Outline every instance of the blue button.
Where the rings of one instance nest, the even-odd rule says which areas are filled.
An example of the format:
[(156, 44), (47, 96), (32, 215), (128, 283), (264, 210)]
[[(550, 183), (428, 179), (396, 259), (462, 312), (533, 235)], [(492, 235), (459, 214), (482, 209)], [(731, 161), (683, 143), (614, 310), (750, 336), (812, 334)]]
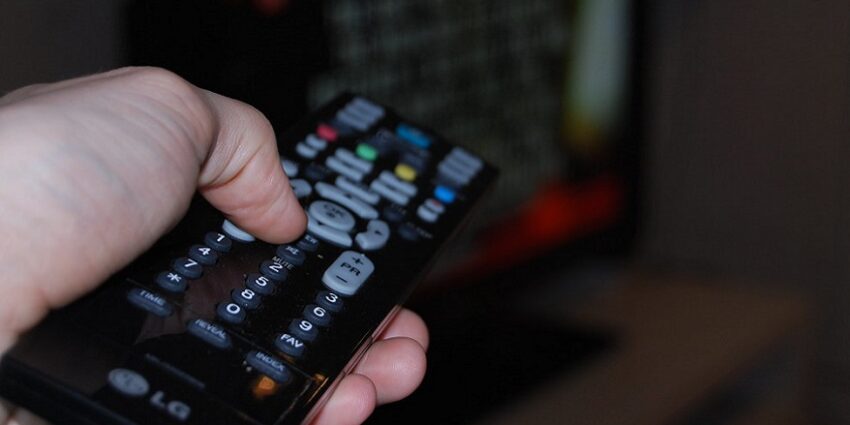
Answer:
[(399, 137), (414, 145), (423, 149), (428, 149), (431, 144), (431, 139), (421, 131), (411, 126), (402, 123), (397, 126), (396, 131)]
[(455, 201), (456, 194), (452, 189), (445, 186), (436, 186), (434, 193), (435, 198), (444, 204), (450, 204)]

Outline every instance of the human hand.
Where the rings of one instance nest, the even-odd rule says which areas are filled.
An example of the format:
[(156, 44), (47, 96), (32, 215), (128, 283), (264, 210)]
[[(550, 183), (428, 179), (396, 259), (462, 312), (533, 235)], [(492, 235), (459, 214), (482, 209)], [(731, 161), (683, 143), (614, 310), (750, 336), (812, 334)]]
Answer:
[[(154, 68), (125, 68), (114, 71), (53, 84), (25, 87), (0, 99), (0, 288), (15, 297), (0, 297), (0, 353), (6, 350), (20, 334), (36, 324), (50, 309), (62, 307), (90, 290), (145, 251), (183, 215), (196, 189), (238, 226), (270, 243), (283, 243), (303, 234), (306, 219), (280, 166), (272, 128), (262, 114), (243, 103), (196, 88), (170, 72)], [(414, 390), (424, 374), (428, 334), (423, 322), (413, 313), (403, 310), (384, 332), (383, 338), (372, 346), (353, 374), (345, 377), (313, 423), (318, 424), (362, 423), (377, 404), (399, 400)], [(13, 414), (9, 408), (0, 409), (0, 424), (29, 424), (35, 417), (20, 410)]]

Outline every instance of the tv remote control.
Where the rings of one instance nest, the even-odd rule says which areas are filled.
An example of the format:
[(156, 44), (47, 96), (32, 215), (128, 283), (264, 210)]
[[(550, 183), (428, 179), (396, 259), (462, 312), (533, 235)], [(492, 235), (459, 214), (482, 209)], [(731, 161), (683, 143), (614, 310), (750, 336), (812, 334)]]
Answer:
[(20, 339), (0, 361), (0, 395), (58, 424), (294, 424), (308, 422), (340, 380), (354, 365), (411, 292), (437, 254), (498, 174), (494, 168), (467, 150), (451, 145), (433, 132), (404, 120), (391, 110), (361, 96), (342, 94), (278, 138), (283, 146), (281, 162), (296, 195), (308, 214), (308, 231), (299, 239), (281, 246), (264, 243), (236, 226), (198, 197), (181, 223), (146, 253), (91, 294), (54, 313)]

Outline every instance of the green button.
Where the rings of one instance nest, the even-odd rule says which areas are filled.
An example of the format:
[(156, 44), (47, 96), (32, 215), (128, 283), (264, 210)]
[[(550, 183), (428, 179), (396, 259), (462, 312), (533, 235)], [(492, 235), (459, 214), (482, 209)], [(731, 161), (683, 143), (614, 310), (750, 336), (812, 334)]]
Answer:
[(377, 150), (370, 145), (364, 143), (360, 143), (356, 149), (356, 154), (360, 157), (366, 160), (370, 161), (374, 161), (377, 157)]

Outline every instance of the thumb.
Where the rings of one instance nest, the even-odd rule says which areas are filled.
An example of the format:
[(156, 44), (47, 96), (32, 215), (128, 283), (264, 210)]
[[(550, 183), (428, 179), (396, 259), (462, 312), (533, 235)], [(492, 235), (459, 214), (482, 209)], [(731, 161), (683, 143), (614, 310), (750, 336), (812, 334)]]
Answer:
[(244, 230), (268, 242), (278, 243), (294, 239), (302, 234), (306, 225), (306, 217), (295, 196), (282, 169), (276, 146), (274, 132), (269, 122), (259, 111), (244, 103), (206, 91), (205, 94), (218, 124), (217, 132), (210, 147), (207, 158), (202, 166), (198, 184), (199, 190), (209, 202)]

